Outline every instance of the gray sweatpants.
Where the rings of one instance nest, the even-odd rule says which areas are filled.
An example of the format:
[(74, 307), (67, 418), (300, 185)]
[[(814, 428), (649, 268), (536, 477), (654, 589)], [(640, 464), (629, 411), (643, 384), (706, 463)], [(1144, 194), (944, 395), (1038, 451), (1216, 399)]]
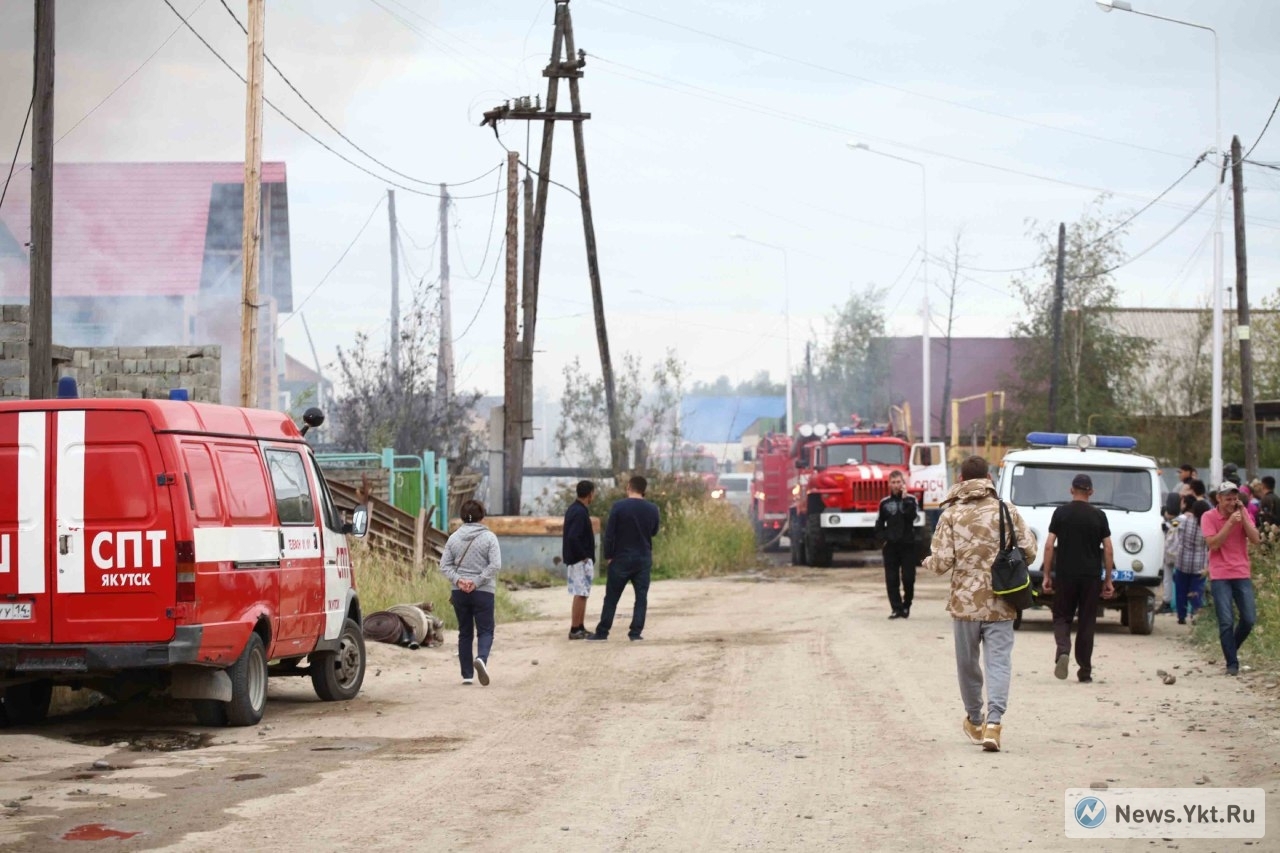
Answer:
[(954, 619), (953, 626), (958, 677), (961, 696), (969, 721), (980, 724), (983, 720), (983, 697), (984, 673), (979, 659), (980, 647), (986, 674), (987, 697), (986, 722), (1000, 723), (1007, 706), (1011, 677), (1011, 664), (1014, 636), (1013, 621), (970, 621)]

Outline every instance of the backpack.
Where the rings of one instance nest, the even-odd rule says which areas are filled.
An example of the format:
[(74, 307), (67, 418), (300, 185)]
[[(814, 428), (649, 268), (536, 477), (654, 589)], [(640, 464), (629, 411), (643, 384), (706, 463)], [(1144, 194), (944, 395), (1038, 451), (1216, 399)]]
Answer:
[(1179, 520), (1175, 518), (1167, 523), (1164, 541), (1164, 566), (1170, 568), (1176, 567), (1179, 557), (1181, 545), (1181, 539), (1179, 525)]

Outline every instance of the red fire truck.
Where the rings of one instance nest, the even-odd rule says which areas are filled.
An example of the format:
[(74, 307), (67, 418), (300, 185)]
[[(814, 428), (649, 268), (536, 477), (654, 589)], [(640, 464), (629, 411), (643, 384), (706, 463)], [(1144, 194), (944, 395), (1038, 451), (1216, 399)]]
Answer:
[(758, 544), (767, 548), (776, 547), (787, 525), (792, 503), (791, 480), (795, 469), (792, 460), (792, 440), (790, 436), (770, 432), (760, 438), (755, 450), (750, 515)]
[(874, 548), (875, 542), (874, 527), (880, 500), (889, 494), (888, 478), (895, 470), (907, 477), (908, 493), (914, 494), (922, 509), (916, 521), (919, 536), (925, 532), (924, 486), (913, 481), (911, 463), (912, 445), (883, 428), (865, 429), (802, 425), (792, 448), (794, 472), (789, 482), (793, 496), (789, 524), (792, 562), (797, 565), (831, 566), (834, 549)]

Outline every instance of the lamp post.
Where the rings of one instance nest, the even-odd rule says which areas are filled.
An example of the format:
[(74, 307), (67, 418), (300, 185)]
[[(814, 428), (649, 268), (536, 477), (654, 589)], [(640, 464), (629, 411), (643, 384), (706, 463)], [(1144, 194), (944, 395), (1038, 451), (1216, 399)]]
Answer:
[[(1222, 400), (1224, 339), (1223, 330), (1224, 293), (1223, 278), (1223, 237), (1222, 228), (1223, 198), (1221, 165), (1214, 169), (1215, 199), (1213, 280), (1214, 294), (1213, 303), (1212, 360), (1211, 447), (1210, 469), (1211, 483), (1221, 482), (1223, 466), (1222, 451)], [(1219, 160), (1223, 155), (1221, 128), (1221, 110), (1220, 55), (1219, 36), (1214, 28), (1196, 23), (1136, 10), (1128, 0), (1094, 0), (1103, 12), (1117, 10), (1206, 31), (1213, 35), (1215, 88), (1215, 129), (1214, 150)]]
[(926, 443), (930, 443), (931, 429), (931, 321), (928, 270), (929, 257), (928, 248), (927, 184), (927, 175), (925, 165), (918, 161), (873, 149), (865, 143), (848, 142), (847, 146), (852, 150), (864, 151), (910, 164), (919, 168), (921, 172), (922, 196), (922, 243), (924, 290), (923, 302), (922, 365), (922, 440)]
[(783, 260), (784, 285), (785, 363), (786, 376), (785, 381), (786, 406), (785, 411), (786, 425), (786, 433), (792, 436), (794, 427), (792, 401), (792, 372), (790, 342), (789, 289), (789, 265), (787, 249), (782, 246), (757, 240), (741, 233), (730, 234), (730, 239), (736, 239), (781, 252)]

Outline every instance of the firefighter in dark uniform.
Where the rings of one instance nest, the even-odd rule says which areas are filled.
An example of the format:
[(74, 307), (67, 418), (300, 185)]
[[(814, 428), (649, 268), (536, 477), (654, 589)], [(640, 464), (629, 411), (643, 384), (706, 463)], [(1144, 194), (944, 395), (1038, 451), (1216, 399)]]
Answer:
[(892, 610), (889, 619), (908, 618), (913, 597), (917, 560), (914, 526), (919, 510), (916, 498), (905, 491), (905, 476), (899, 471), (894, 471), (889, 478), (890, 494), (881, 500), (875, 527), (876, 536), (883, 544), (883, 556), (887, 593)]

